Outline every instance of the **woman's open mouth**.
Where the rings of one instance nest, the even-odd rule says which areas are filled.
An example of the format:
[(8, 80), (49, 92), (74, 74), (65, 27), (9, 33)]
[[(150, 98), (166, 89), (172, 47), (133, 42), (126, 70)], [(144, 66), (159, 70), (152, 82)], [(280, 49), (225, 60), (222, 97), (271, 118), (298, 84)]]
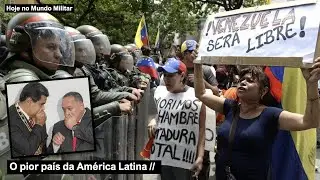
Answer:
[(246, 89), (243, 87), (241, 86), (237, 88), (239, 89), (237, 90), (241, 91), (245, 91)]

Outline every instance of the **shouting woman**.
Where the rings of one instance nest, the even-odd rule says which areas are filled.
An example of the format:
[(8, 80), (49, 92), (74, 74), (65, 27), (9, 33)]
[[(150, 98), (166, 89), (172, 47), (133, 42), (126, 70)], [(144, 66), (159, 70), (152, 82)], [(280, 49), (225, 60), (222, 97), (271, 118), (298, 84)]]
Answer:
[(290, 112), (274, 107), (267, 106), (266, 98), (269, 94), (270, 86), (269, 80), (262, 70), (256, 67), (249, 67), (241, 70), (239, 83), (237, 86), (237, 100), (232, 100), (206, 93), (202, 75), (202, 71), (201, 64), (195, 64), (194, 75), (195, 73), (195, 89), (196, 97), (206, 105), (216, 111), (225, 114), (225, 120), (217, 131), (217, 153), (215, 158), (216, 162), (216, 178), (219, 180), (231, 179), (250, 180), (267, 180), (271, 162), (272, 146), (276, 136), (279, 130), (300, 131), (319, 127), (320, 105), (319, 97), (317, 87), (317, 82), (320, 78), (320, 58), (318, 58), (311, 69), (301, 69), (307, 85), (307, 98), (306, 107), (304, 115)]

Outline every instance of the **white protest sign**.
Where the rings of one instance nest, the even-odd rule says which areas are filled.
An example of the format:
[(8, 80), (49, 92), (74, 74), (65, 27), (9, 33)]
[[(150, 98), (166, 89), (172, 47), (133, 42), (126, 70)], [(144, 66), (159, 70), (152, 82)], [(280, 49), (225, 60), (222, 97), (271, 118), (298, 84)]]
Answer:
[[(216, 115), (215, 111), (211, 109), (208, 107), (206, 107), (206, 123), (205, 140), (206, 138), (205, 145), (205, 150), (214, 152), (214, 149), (216, 141)], [(206, 89), (206, 91), (211, 93), (213, 92), (209, 89)]]
[(205, 150), (214, 152), (214, 150), (216, 139), (216, 115), (215, 111), (207, 107), (206, 108), (206, 130), (205, 134), (206, 139), (205, 144)]
[(246, 8), (233, 11), (224, 12), (209, 16), (207, 19), (202, 32), (199, 49), (199, 54), (202, 63), (218, 64), (222, 64), (227, 62), (232, 64), (263, 65), (301, 66), (303, 63), (313, 63), (315, 51), (317, 44), (320, 19), (318, 15), (320, 11), (320, 5), (314, 1), (308, 1), (306, 2), (290, 2), (250, 8)]
[(199, 134), (199, 122), (201, 106), (202, 103), (195, 97), (194, 90), (193, 88), (189, 88), (186, 92), (173, 94), (168, 92), (165, 86), (158, 86), (154, 96), (157, 106), (158, 113), (157, 118), (157, 128), (155, 135), (154, 143), (151, 149), (151, 160), (161, 160), (162, 165), (165, 165), (187, 169), (191, 168), (197, 156), (197, 150)]

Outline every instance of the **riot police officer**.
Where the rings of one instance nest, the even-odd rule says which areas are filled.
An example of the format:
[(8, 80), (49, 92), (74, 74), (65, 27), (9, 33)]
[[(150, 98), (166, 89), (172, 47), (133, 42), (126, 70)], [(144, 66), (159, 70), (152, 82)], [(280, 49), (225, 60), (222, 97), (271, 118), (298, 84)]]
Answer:
[(99, 66), (97, 67), (93, 65), (85, 67), (91, 72), (95, 81), (99, 88), (108, 91), (117, 92), (121, 91), (122, 92), (129, 92), (137, 96), (138, 100), (141, 98), (141, 93), (144, 91), (138, 90), (138, 89), (126, 86), (121, 82), (116, 80), (117, 76), (112, 76), (112, 74), (115, 70), (110, 68), (106, 68), (110, 65), (109, 64), (107, 60), (110, 58), (111, 48), (110, 43), (107, 36), (103, 34), (102, 33), (101, 31), (94, 27), (89, 25), (83, 25), (79, 27), (78, 26), (77, 30), (87, 37), (89, 39), (90, 39), (94, 46), (94, 48), (96, 52), (96, 58), (97, 56)]
[(86, 38), (90, 39), (92, 42), (94, 46), (94, 48), (96, 52), (96, 60), (99, 65), (102, 65), (107, 63), (106, 60), (110, 54), (111, 48), (109, 39), (107, 35), (103, 34), (100, 30), (95, 27), (88, 25), (83, 25), (76, 28), (80, 33), (86, 36)]
[(6, 70), (7, 76), (5, 77), (7, 82), (22, 81), (45, 79), (51, 79), (51, 75), (55, 73), (59, 66), (73, 66), (75, 60), (74, 47), (70, 37), (65, 30), (63, 25), (61, 25), (57, 19), (47, 13), (19, 13), (9, 21), (6, 33), (6, 45), (10, 52), (6, 59), (1, 64), (1, 69)]
[[(103, 107), (99, 107), (100, 110), (103, 111), (107, 109), (110, 110), (107, 112), (114, 114), (118, 114), (122, 111), (123, 112), (130, 111), (131, 105), (126, 100), (126, 103), (120, 105), (117, 101), (121, 100), (124, 101), (123, 99), (127, 98), (131, 100), (136, 100), (137, 98), (133, 94), (125, 92), (107, 92), (100, 90), (98, 86), (96, 85), (91, 73), (87, 67), (95, 64), (96, 59), (96, 55), (94, 47), (92, 42), (83, 35), (76, 29), (70, 27), (66, 27), (66, 29), (73, 40), (76, 52), (75, 54), (76, 58), (75, 65), (76, 68), (73, 75), (76, 76), (89, 76), (91, 88), (92, 103), (94, 107), (104, 105)], [(96, 107), (95, 112), (99, 112)], [(126, 107), (129, 106), (130, 108)]]
[(140, 58), (142, 54), (140, 49), (134, 44), (129, 44), (125, 46), (124, 46), (129, 52), (133, 57), (134, 59), (134, 64), (136, 64), (136, 63)]
[(0, 38), (0, 46), (6, 46), (6, 39), (5, 35), (1, 35)]
[[(9, 21), (6, 32), (6, 47), (8, 48), (9, 52), (8, 56), (1, 62), (0, 69), (5, 73), (4, 80), (7, 82), (13, 82), (37, 80), (41, 80), (52, 79), (51, 75), (54, 75), (59, 66), (68, 66), (73, 67), (75, 58), (74, 55), (74, 47), (70, 37), (65, 30), (63, 25), (54, 17), (47, 13), (20, 13), (16, 15)], [(50, 177), (50, 179), (55, 176), (61, 179), (61, 175), (28, 176), (31, 179), (44, 179)], [(5, 156), (0, 157), (9, 159), (9, 155)]]
[(123, 86), (129, 86), (129, 78), (128, 78), (134, 66), (134, 62), (133, 58), (130, 54), (126, 49), (125, 47), (119, 44), (112, 44), (111, 47), (111, 53), (110, 57), (108, 61), (109, 65), (109, 68), (111, 68), (115, 71), (112, 72), (113, 77), (117, 80), (117, 82)]

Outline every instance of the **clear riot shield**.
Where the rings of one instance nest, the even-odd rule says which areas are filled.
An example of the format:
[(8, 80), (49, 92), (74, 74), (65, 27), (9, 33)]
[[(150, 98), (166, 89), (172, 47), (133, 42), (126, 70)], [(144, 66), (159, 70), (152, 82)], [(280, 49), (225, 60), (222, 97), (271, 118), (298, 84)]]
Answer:
[(142, 99), (138, 105), (137, 108), (138, 108), (137, 119), (137, 131), (136, 138), (137, 136), (136, 147), (136, 160), (143, 160), (141, 156), (140, 157), (140, 153), (143, 149), (148, 139), (147, 126), (149, 122), (148, 120), (149, 118), (148, 111), (149, 113), (149, 108), (150, 90), (150, 86), (149, 84), (145, 91)]
[(109, 55), (111, 52), (111, 47), (110, 42), (107, 36), (103, 34), (99, 34), (95, 35), (89, 38), (92, 42), (94, 46), (96, 54), (99, 56), (100, 55)]
[(10, 147), (9, 134), (8, 123), (8, 119), (6, 118), (0, 122), (0, 168), (2, 175), (2, 179), (7, 179), (9, 178), (14, 180), (17, 179), (23, 179), (23, 175), (8, 175), (7, 172), (7, 160), (10, 160), (11, 158)]
[[(127, 137), (128, 123), (128, 116), (126, 115), (122, 115), (124, 116), (118, 116), (113, 117), (112, 122), (113, 120), (113, 148), (112, 146), (113, 152), (113, 160), (127, 160), (127, 143), (128, 135)], [(114, 174), (113, 178), (111, 179), (118, 180), (126, 180), (126, 176), (128, 175), (122, 174)]]
[[(127, 160), (128, 148), (128, 133), (128, 124), (130, 115), (123, 115), (121, 116), (115, 116), (111, 117), (103, 122), (95, 128), (96, 143), (97, 151), (93, 153), (93, 159), (98, 160)], [(127, 180), (127, 175), (123, 174), (100, 174), (100, 179), (117, 180)]]
[(75, 51), (75, 60), (84, 64), (88, 64), (91, 65), (95, 64), (96, 59), (96, 55), (94, 46), (90, 40), (88, 39), (79, 39), (74, 41)]
[[(154, 89), (150, 89), (150, 84), (148, 84), (148, 86), (145, 91), (144, 95), (141, 101), (137, 106), (138, 110), (137, 117), (137, 126), (136, 124), (137, 131), (136, 135), (137, 139), (136, 144), (136, 160), (143, 160), (143, 159), (140, 155), (140, 153), (144, 148), (149, 138), (148, 135), (147, 127), (150, 120), (154, 118), (156, 114), (153, 112), (157, 112), (153, 98), (154, 93)], [(143, 176), (140, 174), (136, 174), (135, 176), (135, 180), (142, 180)]]
[(74, 45), (71, 38), (68, 33), (61, 24), (57, 23), (42, 21), (44, 22), (37, 22), (29, 23), (24, 26), (25, 31), (29, 36), (31, 40), (31, 45), (34, 58), (47, 64), (51, 64), (50, 68), (56, 68), (57, 65), (73, 67), (75, 60), (75, 52)]
[[(136, 116), (137, 112), (137, 108), (135, 105), (133, 113), (128, 116), (128, 123), (127, 136), (128, 134), (127, 143), (127, 160), (136, 160), (136, 140), (140, 137), (136, 137), (136, 131), (137, 121)], [(127, 176), (127, 180), (135, 180), (135, 175), (133, 174), (128, 174)]]

